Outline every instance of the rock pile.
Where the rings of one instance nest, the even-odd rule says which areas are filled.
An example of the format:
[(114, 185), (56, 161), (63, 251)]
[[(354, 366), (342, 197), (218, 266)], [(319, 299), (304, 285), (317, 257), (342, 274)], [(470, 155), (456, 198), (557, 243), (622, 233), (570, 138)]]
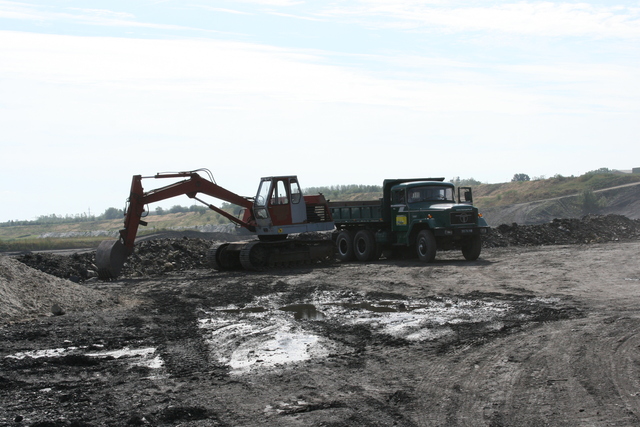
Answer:
[(623, 216), (610, 214), (605, 216), (588, 215), (580, 219), (555, 219), (548, 223), (537, 225), (520, 225), (516, 224), (508, 225), (504, 224), (491, 229), (490, 233), (483, 241), (483, 247), (530, 246), (597, 243), (635, 239), (640, 238), (640, 220), (633, 220)]
[(207, 268), (206, 255), (208, 250), (212, 245), (212, 241), (199, 238), (167, 238), (143, 241), (136, 244), (133, 254), (128, 258), (121, 275), (128, 277), (142, 277), (152, 275), (157, 275), (176, 270)]

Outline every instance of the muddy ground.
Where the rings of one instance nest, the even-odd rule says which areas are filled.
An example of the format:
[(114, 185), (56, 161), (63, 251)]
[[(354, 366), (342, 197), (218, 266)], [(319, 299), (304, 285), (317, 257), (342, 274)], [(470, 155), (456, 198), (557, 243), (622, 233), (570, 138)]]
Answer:
[[(0, 327), (0, 425), (59, 426), (396, 426), (627, 426), (640, 425), (640, 240), (611, 238), (604, 242), (484, 248), (480, 260), (467, 262), (457, 253), (439, 253), (435, 263), (427, 265), (411, 260), (340, 264), (264, 272), (215, 272), (197, 265), (182, 267), (163, 259), (147, 271), (134, 269), (123, 279), (105, 283), (91, 278), (74, 285), (94, 303), (85, 309), (54, 310), (30, 320), (13, 318)], [(18, 275), (10, 264), (5, 275)], [(502, 231), (513, 232), (513, 224)]]

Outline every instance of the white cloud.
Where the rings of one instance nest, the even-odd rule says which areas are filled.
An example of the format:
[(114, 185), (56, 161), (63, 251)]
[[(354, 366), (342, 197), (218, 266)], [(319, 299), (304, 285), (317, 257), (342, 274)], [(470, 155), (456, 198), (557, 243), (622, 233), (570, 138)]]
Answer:
[(277, 6), (281, 7), (288, 6), (304, 4), (305, 2), (302, 0), (232, 0), (237, 3), (252, 4), (264, 5), (269, 6)]
[[(234, 94), (251, 98), (264, 97), (288, 102), (337, 103), (377, 106), (393, 106), (421, 111), (443, 112), (450, 111), (489, 111), (513, 114), (541, 111), (554, 112), (570, 107), (556, 103), (551, 97), (518, 88), (518, 83), (506, 84), (490, 76), (491, 72), (510, 73), (512, 81), (519, 78), (528, 82), (539, 80), (576, 85), (598, 85), (615, 75), (628, 77), (632, 70), (606, 70), (582, 64), (537, 67), (493, 66), (490, 71), (475, 64), (438, 59), (430, 61), (423, 58), (394, 57), (369, 57), (373, 61), (380, 61), (396, 70), (396, 76), (382, 75), (363, 69), (329, 64), (331, 57), (321, 52), (282, 49), (252, 44), (206, 40), (151, 40), (39, 35), (4, 31), (0, 36), (0, 44), (12, 47), (4, 49), (0, 71), (5, 78), (27, 79), (50, 84), (134, 91), (138, 92), (223, 95)], [(584, 86), (575, 89), (579, 95)]]
[(355, 5), (343, 4), (323, 10), (321, 14), (327, 16), (344, 17), (369, 26), (420, 31), (440, 30), (457, 32), (478, 31), (494, 31), (512, 34), (533, 35), (538, 36), (603, 37), (640, 38), (640, 8), (630, 8), (618, 6), (599, 7), (586, 3), (534, 2), (520, 2), (496, 4), (488, 6), (451, 6), (450, 3), (442, 4), (433, 4), (417, 1), (373, 0), (362, 0)]
[(232, 14), (243, 15), (253, 15), (253, 13), (249, 13), (249, 12), (232, 9), (213, 7), (205, 5), (197, 5), (196, 7), (200, 9), (202, 9), (214, 12), (220, 12)]
[(88, 16), (93, 16), (105, 19), (116, 19), (118, 20), (135, 18), (136, 17), (132, 14), (124, 12), (116, 12), (104, 9), (93, 9), (81, 8), (69, 7), (68, 10), (77, 11), (81, 13), (81, 15)]
[(24, 3), (0, 1), (0, 18), (40, 22), (70, 22), (79, 24), (103, 26), (124, 27), (131, 27), (150, 28), (168, 30), (199, 30), (194, 28), (176, 25), (137, 21), (135, 15), (124, 12), (117, 12), (104, 9), (97, 9), (75, 8), (72, 7), (55, 10), (46, 6)]

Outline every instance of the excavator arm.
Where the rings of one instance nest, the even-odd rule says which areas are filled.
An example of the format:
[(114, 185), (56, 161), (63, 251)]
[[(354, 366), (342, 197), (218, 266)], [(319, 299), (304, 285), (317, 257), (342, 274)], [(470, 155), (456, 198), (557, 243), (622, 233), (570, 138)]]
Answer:
[[(253, 232), (256, 224), (251, 214), (253, 203), (249, 198), (240, 196), (217, 185), (213, 181), (202, 177), (195, 171), (167, 173), (159, 173), (153, 176), (144, 177), (140, 175), (133, 175), (130, 194), (124, 220), (124, 228), (119, 231), (120, 235), (117, 241), (103, 241), (97, 249), (96, 260), (99, 275), (103, 278), (110, 278), (118, 276), (126, 259), (133, 251), (135, 239), (139, 225), (148, 225), (142, 219), (146, 205), (182, 195), (186, 195), (203, 203), (211, 209), (237, 224)], [(247, 209), (244, 218), (240, 219), (210, 204), (205, 203), (196, 196), (199, 192)], [(145, 192), (142, 185), (142, 179), (149, 178), (159, 179), (168, 178), (186, 178), (178, 182), (159, 188)]]

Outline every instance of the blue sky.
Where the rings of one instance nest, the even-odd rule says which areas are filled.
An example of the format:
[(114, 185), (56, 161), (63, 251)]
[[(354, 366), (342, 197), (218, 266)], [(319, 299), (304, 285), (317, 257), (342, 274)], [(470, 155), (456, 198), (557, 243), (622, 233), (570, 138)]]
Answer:
[[(640, 2), (460, 1), (369, 0), (324, 2), (279, 0), (213, 1), (0, 1), (0, 146), (2, 150), (0, 222), (54, 214), (102, 213), (108, 207), (124, 207), (132, 174), (210, 168), (218, 184), (245, 196), (253, 196), (260, 176), (297, 174), (303, 187), (343, 184), (380, 184), (384, 178), (430, 176), (473, 178), (490, 183), (509, 181), (516, 172), (541, 177), (578, 175), (602, 167), (627, 170), (640, 165)], [(192, 204), (185, 196), (159, 205)], [(150, 180), (144, 186), (150, 189), (167, 183)]]

